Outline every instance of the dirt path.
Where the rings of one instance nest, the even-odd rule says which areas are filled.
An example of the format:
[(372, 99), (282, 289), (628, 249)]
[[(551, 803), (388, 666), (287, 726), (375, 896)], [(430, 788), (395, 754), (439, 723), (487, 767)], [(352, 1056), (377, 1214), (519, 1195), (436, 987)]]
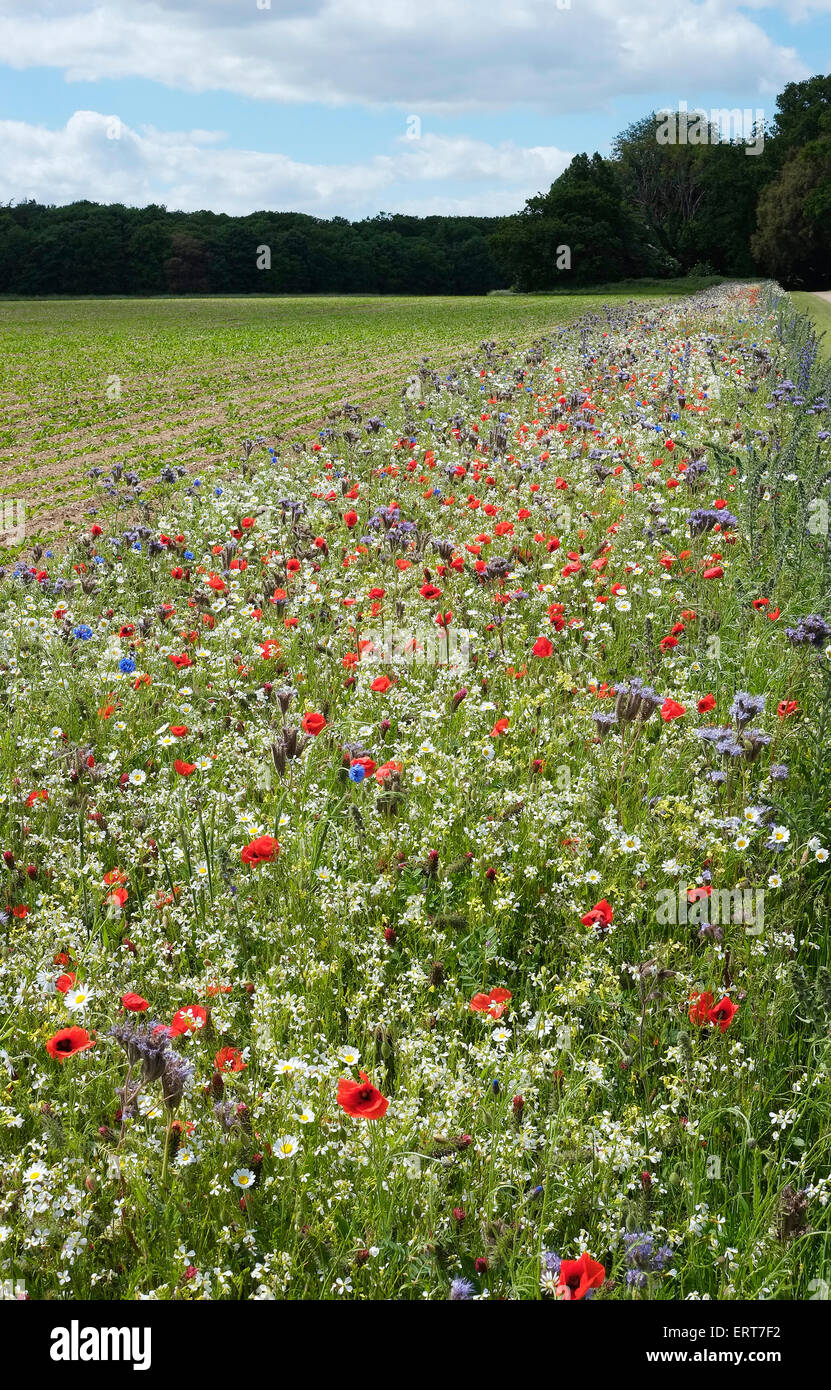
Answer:
[(831, 303), (831, 290), (826, 291), (820, 291), (814, 292), (816, 297), (822, 299), (827, 302)]

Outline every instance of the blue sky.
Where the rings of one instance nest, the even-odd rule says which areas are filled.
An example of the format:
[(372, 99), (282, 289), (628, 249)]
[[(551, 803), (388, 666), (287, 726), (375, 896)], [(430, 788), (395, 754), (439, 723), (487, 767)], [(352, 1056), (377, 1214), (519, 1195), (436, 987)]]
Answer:
[(607, 150), (615, 134), (631, 120), (660, 107), (737, 108), (774, 115), (776, 94), (786, 82), (831, 69), (831, 0), (741, 4), (726, 0), (537, 0), (306, 0), (4, 0), (0, 2), (0, 198), (66, 202), (79, 198), (242, 213), (265, 207), (360, 218), (378, 211), (504, 213), (549, 184), (577, 150)]

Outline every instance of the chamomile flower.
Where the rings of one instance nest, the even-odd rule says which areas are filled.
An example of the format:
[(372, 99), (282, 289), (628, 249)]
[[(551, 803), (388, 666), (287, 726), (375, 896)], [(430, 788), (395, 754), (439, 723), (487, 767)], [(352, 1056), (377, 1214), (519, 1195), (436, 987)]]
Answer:
[(239, 1168), (233, 1174), (231, 1180), (234, 1185), (242, 1189), (246, 1189), (255, 1185), (256, 1177), (252, 1170), (245, 1168)]
[(291, 1158), (300, 1150), (300, 1144), (296, 1137), (291, 1135), (282, 1135), (274, 1143), (273, 1149), (274, 1155), (283, 1160)]

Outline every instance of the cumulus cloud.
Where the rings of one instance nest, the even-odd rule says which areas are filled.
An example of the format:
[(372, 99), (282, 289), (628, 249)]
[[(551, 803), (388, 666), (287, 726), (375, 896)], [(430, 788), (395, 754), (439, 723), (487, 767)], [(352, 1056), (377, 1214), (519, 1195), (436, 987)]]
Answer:
[(16, 121), (0, 121), (0, 200), (32, 198), (61, 204), (79, 199), (142, 205), (152, 202), (187, 211), (206, 208), (239, 215), (260, 209), (302, 211), (324, 217), (336, 214), (358, 218), (383, 209), (416, 213), (446, 212), (500, 214), (517, 210), (529, 195), (547, 187), (567, 165), (572, 155), (553, 147), (522, 148), (510, 142), (494, 145), (463, 137), (453, 138), (430, 134), (396, 141), (393, 152), (350, 164), (301, 163), (284, 155), (227, 147), (220, 131), (161, 132), (149, 126), (134, 130), (114, 116), (91, 111), (77, 111), (60, 131)]
[[(6, 0), (0, 23), (0, 50), (14, 67), (47, 66), (61, 69), (70, 81), (145, 77), (185, 91), (228, 91), (264, 100), (401, 106), (418, 111), (500, 110), (521, 103), (553, 112), (593, 109), (614, 98), (671, 90), (691, 99), (710, 91), (747, 90), (751, 72), (761, 95), (808, 74), (794, 50), (776, 43), (737, 0), (639, 0), (636, 7), (615, 0), (419, 0), (212, 0), (49, 0)], [(792, 0), (798, 11), (819, 12), (829, 0)]]

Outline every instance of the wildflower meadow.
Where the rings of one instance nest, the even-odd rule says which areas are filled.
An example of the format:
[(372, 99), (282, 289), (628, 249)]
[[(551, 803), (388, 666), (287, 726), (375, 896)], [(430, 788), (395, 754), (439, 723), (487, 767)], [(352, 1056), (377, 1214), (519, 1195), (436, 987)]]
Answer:
[(0, 942), (0, 1283), (35, 1300), (820, 1300), (831, 1287), (831, 966), (828, 946), (831, 726), (831, 369), (808, 322), (775, 284), (721, 285), (684, 299), (602, 303), (523, 342), (481, 341), (454, 370), (415, 370), (382, 417), (343, 403), (310, 445), (252, 436), (216, 475), (165, 466), (147, 499), (119, 462), (97, 471), (95, 507), (67, 541), (7, 562), (0, 584)]

